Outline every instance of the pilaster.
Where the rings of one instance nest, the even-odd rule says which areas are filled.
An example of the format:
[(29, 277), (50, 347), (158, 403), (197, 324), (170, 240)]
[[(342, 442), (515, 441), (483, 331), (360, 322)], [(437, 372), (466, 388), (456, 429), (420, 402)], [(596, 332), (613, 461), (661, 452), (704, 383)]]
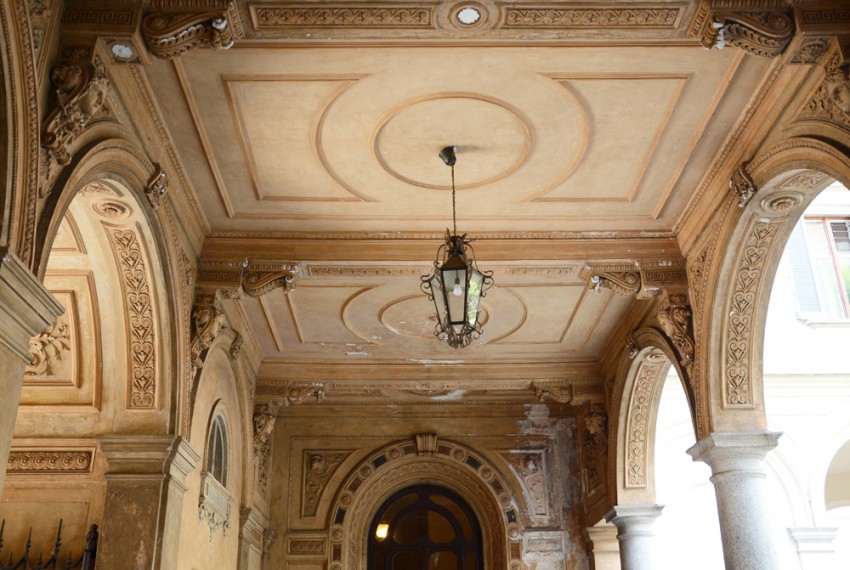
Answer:
[(5, 252), (0, 259), (0, 368), (3, 372), (0, 376), (0, 458), (0, 492), (3, 486), (16, 415), (21, 393), (24, 370), (31, 360), (29, 349), (29, 339), (44, 332), (64, 310), (22, 262), (12, 252)]
[(837, 570), (839, 566), (835, 557), (835, 549), (834, 540), (838, 532), (838, 528), (797, 528), (788, 528), (789, 534), (795, 541), (803, 570)]
[(768, 452), (776, 446), (780, 434), (773, 432), (748, 432), (744, 433), (713, 433), (701, 440), (688, 451), (695, 461), (702, 461), (709, 465), (712, 471), (711, 480), (715, 487), (723, 546), (725, 565), (728, 570), (768, 570), (782, 567), (777, 540), (778, 529), (774, 528), (766, 482), (766, 467), (765, 458)]
[(663, 506), (659, 505), (623, 505), (613, 507), (605, 516), (606, 521), (615, 525), (617, 529), (617, 538), (619, 543), (621, 570), (652, 570), (657, 568), (654, 545), (654, 533), (653, 526), (655, 521), (661, 514)]
[(108, 462), (106, 497), (101, 531), (103, 546), (98, 555), (98, 564), (107, 568), (117, 568), (126, 563), (128, 553), (133, 553), (138, 568), (164, 569), (176, 567), (179, 543), (182, 502), (186, 489), (185, 476), (194, 469), (201, 456), (181, 437), (165, 436), (111, 435), (99, 437), (100, 447)]
[(595, 570), (621, 570), (619, 542), (617, 536), (617, 527), (613, 524), (601, 522), (594, 526), (587, 528), (588, 535), (592, 544), (592, 557)]

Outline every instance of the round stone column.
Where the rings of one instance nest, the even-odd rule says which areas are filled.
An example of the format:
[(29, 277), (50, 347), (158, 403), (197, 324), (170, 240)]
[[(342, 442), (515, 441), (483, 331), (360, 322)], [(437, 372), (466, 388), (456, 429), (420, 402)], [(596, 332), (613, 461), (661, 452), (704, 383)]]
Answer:
[(620, 547), (621, 570), (656, 570), (654, 547), (654, 532), (652, 528), (655, 521), (661, 513), (663, 506), (659, 505), (624, 505), (613, 507), (605, 516), (606, 520), (617, 527), (617, 537)]
[(713, 473), (711, 480), (715, 488), (726, 570), (774, 570), (783, 566), (779, 553), (775, 520), (771, 515), (770, 502), (767, 491), (765, 457), (777, 444), (780, 433), (770, 432), (750, 432), (746, 433), (712, 433), (687, 451), (695, 461), (702, 461), (709, 465)]

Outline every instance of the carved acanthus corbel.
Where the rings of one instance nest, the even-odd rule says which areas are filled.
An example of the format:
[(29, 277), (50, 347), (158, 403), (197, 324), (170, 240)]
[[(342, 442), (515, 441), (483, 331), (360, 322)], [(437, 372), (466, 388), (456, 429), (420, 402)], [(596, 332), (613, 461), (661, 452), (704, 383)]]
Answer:
[(71, 144), (93, 119), (97, 117), (104, 109), (109, 82), (103, 69), (91, 63), (79, 62), (75, 63), (62, 63), (54, 67), (50, 77), (56, 92), (56, 107), (45, 119), (41, 143), (47, 154), (48, 161), (52, 161), (62, 166), (67, 165), (71, 159), (69, 148)]
[(288, 293), (295, 287), (295, 283), (299, 274), (299, 269), (297, 265), (288, 263), (262, 262), (249, 262), (242, 276), (241, 286), (247, 295), (253, 297), (258, 297), (275, 289), (282, 289), (284, 293)]
[(225, 259), (203, 259), (200, 264), (198, 283), (207, 290), (217, 290), (224, 298), (238, 298), (242, 292), (251, 297), (259, 297), (275, 289), (282, 289), (285, 294), (293, 290), (300, 275), (300, 270), (297, 264), (285, 261), (239, 259), (241, 260)]
[(300, 384), (291, 384), (284, 389), (284, 398), (274, 400), (275, 404), (286, 406), (300, 404), (312, 399), (316, 402), (321, 402), (325, 394), (325, 389), (323, 384), (312, 384), (306, 385)]
[(193, 333), (190, 352), (192, 365), (197, 368), (202, 368), (205, 357), (207, 351), (223, 328), (224, 314), (216, 302), (214, 295), (201, 295), (196, 300), (192, 315), (193, 323)]
[(756, 7), (749, 9), (713, 9), (707, 0), (702, 0), (691, 33), (699, 38), (703, 46), (709, 49), (721, 49), (728, 45), (738, 47), (756, 56), (772, 58), (778, 56), (784, 52), (794, 35), (795, 29), (793, 20), (789, 13), (776, 10), (760, 9)]
[(659, 322), (664, 333), (668, 337), (678, 353), (680, 364), (691, 374), (695, 356), (695, 345), (692, 320), (692, 311), (685, 293), (667, 295), (663, 301), (661, 309), (657, 316)]
[(415, 434), (414, 439), (418, 456), (431, 456), (435, 455), (437, 448), (438, 438), (436, 434), (432, 433), (427, 433), (423, 434)]
[(229, 49), (239, 34), (234, 25), (238, 20), (238, 14), (234, 4), (230, 1), (226, 10), (197, 12), (157, 12), (149, 14), (142, 21), (141, 31), (146, 44), (152, 55), (159, 58), (168, 59), (178, 57), (197, 47), (210, 47), (217, 50)]
[(257, 483), (260, 493), (263, 494), (268, 490), (269, 472), (272, 446), (271, 443), (271, 437), (274, 430), (275, 422), (275, 416), (271, 408), (267, 405), (260, 405), (255, 407), (253, 418), (253, 450), (257, 468)]
[(149, 180), (145, 188), (145, 194), (153, 209), (157, 210), (160, 206), (167, 192), (166, 178), (166, 174), (159, 165), (156, 165), (156, 171)]
[(636, 263), (606, 264), (589, 264), (582, 270), (580, 278), (588, 282), (588, 287), (598, 293), (603, 288), (611, 289), (614, 293), (625, 296), (634, 296), (639, 299), (650, 299), (655, 297), (663, 290), (672, 284), (686, 283), (686, 278), (683, 260), (653, 260)]
[(588, 287), (598, 293), (603, 288), (611, 289), (614, 293), (625, 296), (636, 295), (641, 288), (641, 277), (637, 265), (618, 264), (616, 265), (597, 265), (584, 267), (580, 277), (588, 282)]
[(729, 182), (729, 187), (733, 194), (737, 196), (739, 202), (738, 205), (741, 208), (745, 207), (752, 197), (757, 191), (756, 185), (747, 171), (748, 161), (745, 161), (737, 168)]
[(573, 400), (573, 390), (572, 385), (566, 382), (533, 382), (532, 386), (539, 401), (543, 402), (548, 401), (554, 401), (559, 403), (568, 404)]

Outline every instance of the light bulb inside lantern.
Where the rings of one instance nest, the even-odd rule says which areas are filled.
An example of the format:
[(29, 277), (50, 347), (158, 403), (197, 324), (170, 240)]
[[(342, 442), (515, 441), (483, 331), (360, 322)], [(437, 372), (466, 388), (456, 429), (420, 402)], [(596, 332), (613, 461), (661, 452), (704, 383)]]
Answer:
[(458, 297), (462, 295), (463, 294), (463, 290), (461, 286), (460, 281), (458, 276), (456, 276), (454, 284), (453, 294)]

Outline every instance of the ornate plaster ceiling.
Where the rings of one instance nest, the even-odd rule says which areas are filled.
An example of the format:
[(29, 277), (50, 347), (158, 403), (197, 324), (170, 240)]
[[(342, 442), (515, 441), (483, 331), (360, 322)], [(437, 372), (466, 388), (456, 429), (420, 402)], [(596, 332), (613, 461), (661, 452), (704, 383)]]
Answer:
[[(673, 228), (770, 65), (737, 49), (707, 51), (685, 34), (694, 3), (663, 3), (642, 11), (615, 10), (618, 20), (585, 6), (564, 11), (553, 21), (535, 9), (489, 3), (475, 4), (484, 20), (466, 29), (455, 20), (458, 3), (409, 3), (388, 13), (348, 14), (353, 9), (253, 3), (241, 7), (245, 38), (228, 51), (200, 50), (143, 67), (148, 84), (162, 113), (209, 230), (203, 253), (204, 259), (286, 259), (299, 264), (301, 277), (293, 293), (241, 299), (240, 305), (263, 356), (262, 374), (279, 378), (434, 379), (438, 364), (476, 365), (487, 376), (566, 377), (570, 370), (597, 366), (634, 299), (589, 291), (579, 275), (588, 261), (620, 262), (680, 258)], [(426, 273), (451, 217), (450, 171), (436, 155), (447, 144), (457, 144), (458, 231), (475, 236), (480, 266), (495, 270), (496, 286), (484, 299), (485, 334), (474, 346), (459, 353), (433, 339), (433, 306), (419, 290), (419, 276)]]

